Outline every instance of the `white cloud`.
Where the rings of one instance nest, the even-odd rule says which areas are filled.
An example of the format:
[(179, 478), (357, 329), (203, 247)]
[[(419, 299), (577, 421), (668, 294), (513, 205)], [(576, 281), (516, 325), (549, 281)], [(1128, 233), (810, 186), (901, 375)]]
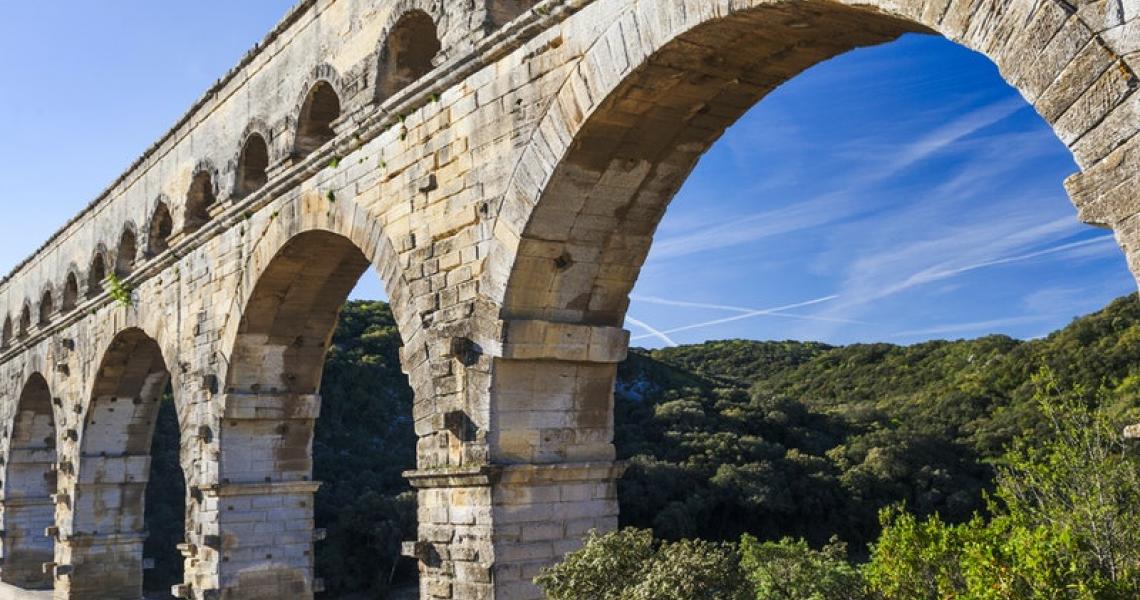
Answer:
[(627, 314), (626, 319), (629, 322), (649, 332), (648, 335), (634, 337), (633, 340), (651, 337), (659, 339), (667, 345), (675, 348), (678, 344), (665, 333), (644, 322), (637, 319)]

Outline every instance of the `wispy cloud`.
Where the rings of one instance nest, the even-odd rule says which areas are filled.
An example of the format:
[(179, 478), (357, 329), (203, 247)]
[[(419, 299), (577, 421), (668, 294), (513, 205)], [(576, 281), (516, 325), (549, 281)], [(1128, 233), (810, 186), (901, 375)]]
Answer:
[(969, 136), (1001, 121), (1028, 106), (1021, 97), (1008, 97), (965, 114), (931, 131), (914, 142), (904, 146), (896, 153), (894, 157), (886, 162), (876, 177), (888, 177), (940, 152)]
[[(651, 334), (632, 337), (633, 340), (665, 336), (671, 334), (699, 329), (761, 316), (780, 316), (792, 318), (802, 318), (813, 319), (813, 317), (802, 317), (785, 314), (784, 311), (823, 303), (835, 300), (839, 296), (831, 295), (802, 302), (765, 309), (750, 311), (736, 315), (668, 329), (662, 331), (652, 330)], [(644, 325), (632, 320), (636, 324), (644, 327)]]
[(735, 217), (702, 227), (688, 229), (686, 233), (656, 240), (651, 251), (651, 259), (656, 260), (670, 259), (706, 251), (740, 245), (795, 232), (802, 231), (850, 219), (859, 211), (858, 206), (849, 200), (846, 194), (837, 193), (823, 196), (777, 209)]
[(627, 314), (625, 319), (629, 322), (649, 332), (647, 335), (637, 336), (631, 339), (641, 339), (650, 337), (657, 338), (667, 345), (674, 347), (679, 345), (665, 333), (644, 322), (637, 319)]
[[(771, 312), (778, 309), (761, 309), (721, 304), (697, 302), (631, 294), (630, 299), (637, 302), (669, 306), (737, 312), (754, 316), (762, 315), (831, 322), (854, 324), (869, 324), (867, 322), (848, 319), (836, 319), (807, 315), (791, 314), (783, 312)], [(809, 304), (817, 304), (822, 300), (812, 300)], [(830, 300), (835, 296), (826, 298)]]

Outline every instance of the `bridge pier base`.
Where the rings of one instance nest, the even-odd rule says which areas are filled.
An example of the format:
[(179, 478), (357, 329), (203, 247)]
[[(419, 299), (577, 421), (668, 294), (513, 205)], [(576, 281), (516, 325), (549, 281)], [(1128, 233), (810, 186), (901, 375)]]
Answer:
[(53, 541), (44, 531), (55, 524), (55, 505), (49, 497), (38, 498), (9, 498), (0, 503), (5, 529), (2, 536), (3, 564), (0, 568), (0, 581), (25, 589), (50, 589), (52, 585), (52, 573), (44, 573), (43, 564), (52, 562), (54, 556)]
[(305, 481), (255, 484), (225, 484), (203, 491), (196, 512), (196, 521), (201, 530), (190, 537), (198, 542), (185, 546), (187, 587), (185, 597), (214, 600), (311, 599), (314, 593), (313, 522), (314, 495), (320, 483)]
[(142, 597), (143, 545), (146, 537), (145, 533), (130, 533), (100, 534), (77, 534), (61, 539), (56, 548), (59, 565), (55, 567), (54, 577), (55, 583), (53, 599), (58, 600), (137, 600)]
[(404, 553), (420, 560), (420, 591), (423, 600), (459, 599), (540, 600), (544, 597), (532, 581), (541, 569), (558, 561), (564, 554), (581, 547), (583, 537), (589, 530), (608, 531), (618, 527), (616, 482), (624, 467), (612, 461), (599, 462), (486, 466), (469, 469), (440, 469), (411, 472), (405, 475), (419, 491), (419, 541), (407, 544)]

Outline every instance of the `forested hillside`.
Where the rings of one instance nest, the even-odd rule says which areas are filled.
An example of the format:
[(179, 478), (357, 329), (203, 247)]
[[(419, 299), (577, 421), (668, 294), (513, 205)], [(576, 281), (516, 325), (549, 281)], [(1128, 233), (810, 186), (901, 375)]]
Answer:
[[(816, 547), (838, 536), (858, 559), (879, 533), (879, 509), (902, 501), (919, 516), (936, 512), (956, 523), (985, 508), (981, 495), (995, 484), (992, 463), (1014, 436), (1046, 427), (1033, 396), (1032, 375), (1048, 366), (1065, 387), (1104, 388), (1118, 415), (1136, 412), (1135, 394), (1140, 383), (1140, 305), (1133, 294), (1043, 339), (1025, 342), (1000, 336), (905, 346), (871, 343), (834, 348), (820, 343), (725, 341), (657, 350), (634, 350), (620, 369), (616, 395), (616, 442), (620, 456), (631, 464), (619, 487), (623, 525), (651, 528), (658, 537), (735, 540), (747, 532), (763, 540), (802, 536)], [(328, 527), (329, 538), (317, 546), (317, 566), (333, 599), (368, 590), (370, 597), (414, 576), (414, 566), (398, 558), (400, 541), (415, 539), (414, 497), (399, 473), (414, 466), (414, 437), (411, 425), (411, 393), (398, 365), (399, 337), (386, 304), (354, 301), (345, 307), (329, 358), (322, 387), (323, 405), (314, 446), (316, 479), (326, 482), (316, 501), (318, 527)]]

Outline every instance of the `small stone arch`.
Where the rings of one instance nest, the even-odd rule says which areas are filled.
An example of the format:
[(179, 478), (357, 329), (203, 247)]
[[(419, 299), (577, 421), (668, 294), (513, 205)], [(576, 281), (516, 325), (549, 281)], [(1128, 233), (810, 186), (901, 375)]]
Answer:
[(67, 313), (73, 310), (77, 307), (79, 300), (79, 279), (76, 267), (73, 264), (68, 270), (62, 290), (60, 307), (62, 313)]
[(151, 256), (156, 256), (169, 249), (170, 243), (170, 238), (173, 234), (174, 228), (174, 222), (169, 207), (169, 200), (164, 196), (160, 196), (155, 202), (147, 230), (147, 253)]
[(22, 388), (11, 424), (11, 431), (4, 468), (2, 510), (4, 537), (4, 563), (0, 575), (2, 581), (25, 589), (51, 589), (53, 574), (44, 572), (42, 565), (53, 560), (54, 540), (45, 531), (55, 523), (55, 506), (51, 496), (56, 492), (56, 452), (57, 438), (50, 390), (46, 379), (38, 372), (31, 375)]
[(303, 158), (332, 140), (336, 137), (335, 124), (342, 116), (344, 97), (341, 78), (334, 68), (328, 65), (321, 65), (313, 71), (305, 88), (304, 94), (295, 111), (297, 121), (294, 133), (293, 148), (293, 155), (298, 158)]
[(211, 209), (218, 203), (218, 183), (217, 170), (209, 163), (204, 161), (195, 168), (186, 197), (182, 231), (186, 234), (193, 233), (211, 220)]
[(115, 270), (116, 276), (122, 278), (131, 274), (134, 270), (136, 266), (139, 254), (138, 236), (135, 225), (131, 222), (127, 222), (124, 226), (119, 238), (118, 246), (116, 251)]
[(378, 58), (377, 89), (378, 99), (382, 100), (392, 96), (410, 84), (420, 79), (434, 68), (437, 60), (441, 56), (442, 44), (437, 24), (429, 13), (419, 8), (405, 11), (390, 28), (381, 46)]
[(496, 29), (505, 25), (536, 5), (539, 0), (486, 0), (487, 4), (487, 23), (490, 28)]
[(87, 283), (87, 293), (88, 297), (94, 297), (100, 294), (103, 290), (103, 282), (106, 278), (108, 274), (108, 253), (104, 245), (100, 244), (95, 251), (88, 270)]
[(49, 324), (55, 310), (55, 304), (52, 290), (50, 286), (47, 286), (42, 293), (38, 309), (38, 326), (45, 326)]
[(19, 337), (23, 338), (28, 336), (33, 324), (32, 319), (32, 310), (30, 301), (25, 301), (20, 314), (18, 334)]
[(234, 189), (234, 197), (239, 199), (244, 198), (265, 186), (268, 181), (268, 170), (271, 163), (271, 156), (268, 136), (264, 132), (268, 130), (261, 124), (255, 127), (251, 126), (248, 134), (243, 137), (243, 142), (237, 159)]
[(3, 325), (2, 339), (0, 337), (0, 347), (6, 349), (10, 347), (14, 336), (12, 317), (10, 315), (5, 318)]

